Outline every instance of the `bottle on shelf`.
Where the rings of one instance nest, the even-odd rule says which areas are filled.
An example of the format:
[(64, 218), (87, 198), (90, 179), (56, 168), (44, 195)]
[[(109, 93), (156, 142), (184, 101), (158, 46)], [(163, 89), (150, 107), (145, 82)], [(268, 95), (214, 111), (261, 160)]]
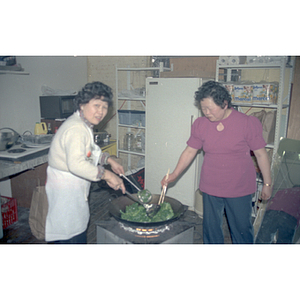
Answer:
[(145, 138), (144, 133), (140, 130), (139, 130), (136, 135), (135, 138), (135, 150), (139, 152), (144, 152), (145, 150)]
[(128, 132), (124, 137), (124, 150), (131, 151), (133, 150), (134, 142), (134, 134), (130, 132)]
[(48, 123), (48, 129), (47, 134), (52, 134), (51, 125), (52, 124)]

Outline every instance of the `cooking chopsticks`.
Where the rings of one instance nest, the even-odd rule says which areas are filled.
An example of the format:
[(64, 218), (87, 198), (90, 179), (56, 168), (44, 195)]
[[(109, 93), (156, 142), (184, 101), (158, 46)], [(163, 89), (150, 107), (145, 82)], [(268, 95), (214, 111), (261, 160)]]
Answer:
[[(159, 199), (158, 204), (159, 205), (161, 205), (164, 201), (165, 196), (167, 187), (167, 185), (164, 185)], [(168, 179), (169, 175), (170, 168), (169, 170), (168, 168), (168, 171), (166, 175), (166, 180)]]

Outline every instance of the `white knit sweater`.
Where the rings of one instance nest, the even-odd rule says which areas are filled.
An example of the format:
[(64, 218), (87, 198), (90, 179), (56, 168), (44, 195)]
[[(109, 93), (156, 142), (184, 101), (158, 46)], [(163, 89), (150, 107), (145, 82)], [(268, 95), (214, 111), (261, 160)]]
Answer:
[(80, 117), (76, 111), (75, 113), (66, 120), (61, 126), (53, 138), (49, 152), (48, 161), (49, 166), (59, 170), (69, 172), (79, 177), (92, 181), (97, 181), (101, 180), (97, 176), (99, 171), (97, 166), (92, 165), (88, 160), (88, 156), (93, 142), (91, 138), (90, 130)]

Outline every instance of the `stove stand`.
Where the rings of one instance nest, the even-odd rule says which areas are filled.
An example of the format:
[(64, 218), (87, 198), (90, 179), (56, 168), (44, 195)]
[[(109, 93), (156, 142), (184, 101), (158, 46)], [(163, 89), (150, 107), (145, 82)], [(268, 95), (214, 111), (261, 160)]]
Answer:
[(193, 244), (194, 226), (185, 222), (178, 220), (171, 223), (159, 226), (147, 227), (132, 225), (120, 222), (113, 218), (108, 219), (110, 220), (96, 222), (97, 236), (97, 244), (167, 244)]
[(3, 160), (15, 162), (22, 162), (39, 157), (40, 156), (48, 154), (50, 146), (50, 142), (49, 144), (44, 144), (38, 145), (35, 147), (28, 147), (23, 144), (14, 145), (13, 147), (9, 149), (4, 151), (0, 151), (0, 159)]

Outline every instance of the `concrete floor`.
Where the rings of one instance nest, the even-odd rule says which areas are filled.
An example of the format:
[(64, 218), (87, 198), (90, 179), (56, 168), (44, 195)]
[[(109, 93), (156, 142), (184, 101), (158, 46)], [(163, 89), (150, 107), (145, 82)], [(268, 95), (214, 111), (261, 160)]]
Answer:
[[(97, 183), (92, 183), (89, 197), (90, 213), (90, 220), (87, 233), (88, 244), (96, 244), (96, 222), (102, 220), (106, 220), (110, 218), (108, 207), (108, 200), (112, 193), (116, 193), (112, 189), (102, 186)], [(28, 221), (29, 209), (27, 208), (18, 207), (18, 221), (4, 230), (4, 235), (2, 239), (0, 239), (0, 244), (44, 244), (45, 242), (37, 240), (31, 233)], [(187, 210), (183, 217), (186, 221), (194, 226), (194, 244), (203, 244), (202, 231), (202, 220), (195, 211)], [(224, 224), (223, 224), (225, 244), (230, 244), (231, 240), (230, 235), (225, 217), (224, 218)]]

